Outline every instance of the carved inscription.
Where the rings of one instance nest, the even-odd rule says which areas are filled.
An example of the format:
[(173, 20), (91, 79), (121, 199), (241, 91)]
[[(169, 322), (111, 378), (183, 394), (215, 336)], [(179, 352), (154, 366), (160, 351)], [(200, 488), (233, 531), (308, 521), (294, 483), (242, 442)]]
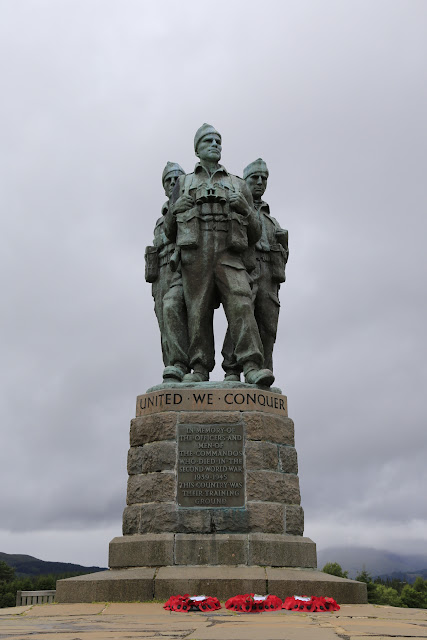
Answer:
[(204, 425), (200, 426), (192, 425), (178, 425), (177, 498), (178, 506), (203, 508), (214, 507), (240, 507), (245, 505), (244, 466), (244, 430), (243, 425)]
[(170, 390), (154, 391), (137, 397), (136, 416), (139, 416), (166, 411), (191, 411), (204, 410), (227, 411), (245, 411), (252, 410), (272, 413), (287, 417), (287, 397), (273, 392), (249, 388), (203, 390), (181, 389), (174, 388)]

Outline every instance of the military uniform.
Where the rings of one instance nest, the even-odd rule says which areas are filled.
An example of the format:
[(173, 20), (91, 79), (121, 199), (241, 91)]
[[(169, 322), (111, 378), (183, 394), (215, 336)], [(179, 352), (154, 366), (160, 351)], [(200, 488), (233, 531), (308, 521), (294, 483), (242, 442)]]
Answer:
[[(221, 165), (211, 174), (198, 162), (193, 173), (180, 177), (171, 198), (171, 207), (165, 218), (165, 233), (171, 241), (175, 241), (181, 252), (182, 282), (188, 317), (189, 345), (189, 367), (195, 370), (201, 368), (209, 373), (214, 367), (213, 313), (218, 297), (223, 305), (234, 345), (234, 351), (237, 362), (245, 370), (250, 366), (260, 369), (263, 361), (262, 344), (253, 312), (252, 293), (248, 274), (243, 261), (242, 254), (248, 246), (254, 245), (261, 235), (261, 225), (253, 206), (252, 196), (245, 182), (241, 179), (228, 173)], [(229, 200), (231, 194), (240, 192), (246, 200), (251, 211), (245, 216), (238, 213), (231, 207)], [(195, 204), (192, 209), (174, 215), (171, 209), (179, 197), (184, 194), (190, 196)]]
[[(271, 216), (268, 204), (263, 201), (255, 204), (262, 229), (261, 237), (255, 245), (255, 268), (250, 272), (255, 317), (258, 327), (263, 347), (264, 356), (263, 367), (273, 370), (272, 356), (277, 330), (280, 307), (278, 294), (281, 282), (285, 281), (285, 267), (288, 257), (288, 232), (282, 229), (277, 221)], [(224, 359), (222, 367), (226, 372), (239, 374), (241, 370), (233, 355), (233, 344), (229, 330), (227, 332), (222, 351)]]
[(157, 220), (154, 231), (154, 238), (153, 242), (157, 267), (157, 275), (152, 284), (152, 293), (155, 305), (155, 311), (161, 334), (161, 341), (163, 360), (165, 367), (172, 366), (178, 363), (184, 364), (186, 370), (188, 366), (188, 341), (187, 318), (180, 271), (174, 273), (171, 268), (171, 260), (175, 250), (175, 244), (170, 241), (164, 231), (165, 218), (170, 204), (166, 202), (162, 208), (162, 216)]

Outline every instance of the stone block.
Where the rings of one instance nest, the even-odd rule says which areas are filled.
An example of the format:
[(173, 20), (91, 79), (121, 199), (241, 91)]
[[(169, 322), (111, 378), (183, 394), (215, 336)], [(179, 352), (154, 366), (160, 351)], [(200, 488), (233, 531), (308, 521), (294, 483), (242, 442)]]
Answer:
[(55, 602), (62, 603), (103, 602), (127, 602), (152, 600), (154, 596), (154, 584), (155, 568), (140, 567), (129, 569), (104, 571), (57, 581), (56, 588)]
[(170, 472), (162, 472), (158, 473), (141, 474), (130, 476), (128, 480), (127, 499), (128, 504), (159, 502), (168, 502), (175, 499), (176, 489), (175, 474)]
[(174, 469), (176, 464), (176, 443), (172, 441), (161, 441), (159, 442), (148, 443), (143, 446), (131, 447), (128, 452), (128, 474), (133, 475)]
[(255, 501), (276, 502), (292, 504), (300, 504), (300, 493), (298, 476), (271, 471), (247, 471), (246, 484), (246, 496), (248, 501)]
[(179, 414), (179, 424), (217, 424), (221, 425), (226, 424), (235, 424), (241, 422), (241, 413), (237, 411), (184, 411)]
[(266, 567), (269, 591), (282, 599), (295, 594), (306, 594), (325, 597), (332, 597), (340, 604), (352, 603), (363, 604), (367, 603), (367, 591), (366, 584), (352, 580), (340, 578), (316, 570), (298, 569), (276, 568)]
[(131, 446), (139, 446), (150, 442), (166, 440), (175, 440), (176, 436), (176, 431), (177, 413), (173, 412), (166, 412), (134, 418), (131, 422), (130, 433), (130, 442)]
[(245, 446), (246, 460), (246, 469), (251, 470), (271, 470), (278, 471), (278, 449), (277, 445), (268, 442), (254, 441), (247, 441)]
[(184, 593), (214, 595), (223, 601), (239, 593), (266, 593), (267, 586), (265, 569), (261, 567), (235, 566), (223, 566), (187, 566), (161, 567), (158, 571), (155, 581), (155, 598), (161, 600), (167, 600), (171, 594)]
[(246, 436), (247, 440), (256, 440), (267, 441), (280, 444), (294, 445), (294, 422), (289, 418), (257, 412), (246, 412), (242, 414), (246, 427)]
[(176, 534), (175, 539), (175, 565), (232, 565), (247, 564), (247, 535), (237, 534), (212, 534), (198, 535)]
[(211, 530), (211, 518), (208, 510), (178, 509), (175, 502), (171, 503), (154, 503), (141, 505), (139, 533), (177, 532), (190, 533), (209, 533)]
[(132, 447), (128, 450), (127, 463), (127, 469), (128, 475), (134, 475), (142, 473), (141, 453), (143, 447), (140, 446), (136, 447)]
[(157, 534), (134, 535), (114, 538), (110, 543), (109, 548), (109, 566), (111, 569), (131, 567), (138, 567), (165, 566), (174, 564), (174, 533), (155, 533)]
[(272, 534), (258, 533), (249, 533), (249, 553), (248, 560), (250, 565), (257, 565), (279, 567), (301, 567), (316, 568), (317, 564), (316, 549), (315, 543), (308, 538), (297, 536)]
[(176, 463), (176, 451), (177, 447), (176, 442), (165, 441), (163, 442), (159, 442), (149, 443), (144, 446), (141, 453), (142, 469), (142, 473), (147, 473), (175, 469)]
[(287, 473), (298, 474), (297, 452), (295, 448), (290, 446), (279, 446), (279, 453), (280, 465), (282, 472)]
[(285, 525), (285, 508), (282, 504), (271, 502), (250, 502), (246, 504), (249, 516), (249, 528), (250, 532), (259, 532), (283, 534)]
[(294, 535), (303, 535), (304, 529), (304, 512), (302, 507), (297, 505), (285, 505), (285, 513), (286, 533)]
[(220, 509), (210, 509), (211, 525), (211, 532), (224, 533), (231, 532), (244, 533), (249, 531), (249, 514), (246, 509), (232, 508), (222, 508)]
[(123, 528), (122, 526), (123, 535), (131, 535), (139, 533), (141, 516), (141, 505), (137, 504), (128, 506), (124, 509), (123, 516)]

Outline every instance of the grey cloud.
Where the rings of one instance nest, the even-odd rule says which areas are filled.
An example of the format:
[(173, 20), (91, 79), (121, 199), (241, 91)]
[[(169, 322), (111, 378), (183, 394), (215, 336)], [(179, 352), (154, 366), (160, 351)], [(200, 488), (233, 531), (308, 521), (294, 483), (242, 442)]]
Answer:
[[(223, 134), (223, 162), (230, 171), (240, 174), (246, 163), (262, 155), (271, 170), (266, 198), (274, 214), (290, 232), (288, 279), (281, 291), (282, 309), (275, 358), (276, 382), (288, 396), (291, 417), (295, 419), (307, 536), (312, 528), (326, 544), (339, 520), (368, 527), (383, 544), (398, 545), (407, 522), (413, 538), (419, 533), (414, 521), (427, 521), (419, 490), (425, 481), (426, 302), (425, 298), (426, 160), (425, 3), (309, 1), (283, 3), (217, 2), (218, 18), (204, 4), (167, 2), (158, 7), (134, 1), (14, 2), (3, 2), (0, 29), (0, 72), (4, 82), (0, 107), (2, 192), (1, 248), (2, 334), (0, 475), (2, 484), (0, 528), (15, 532), (93, 530), (119, 522), (125, 499), (128, 428), (137, 394), (161, 380), (160, 344), (150, 291), (143, 279), (143, 253), (164, 199), (160, 176), (166, 160), (178, 161), (188, 172), (194, 164), (193, 134), (203, 121), (212, 122)], [(224, 320), (217, 319), (218, 332), (224, 331)], [(25, 491), (15, 479), (25, 477)]]

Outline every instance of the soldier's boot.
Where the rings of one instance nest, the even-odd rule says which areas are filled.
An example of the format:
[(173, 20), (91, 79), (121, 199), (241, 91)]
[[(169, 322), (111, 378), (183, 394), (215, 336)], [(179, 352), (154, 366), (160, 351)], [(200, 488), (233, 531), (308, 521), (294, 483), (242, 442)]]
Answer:
[(183, 378), (182, 382), (204, 382), (209, 380), (209, 372), (203, 367), (197, 364), (193, 372), (194, 373), (187, 373)]
[(180, 363), (176, 363), (166, 367), (163, 372), (163, 382), (182, 382), (183, 379), (188, 369), (184, 364)]
[(256, 385), (268, 387), (272, 385), (275, 379), (275, 378), (271, 370), (267, 369), (260, 369), (253, 363), (247, 362), (244, 367), (245, 382), (249, 384), (256, 384)]
[(231, 370), (229, 371), (225, 371), (224, 381), (229, 382), (239, 382), (240, 380), (240, 373), (233, 371), (235, 370)]

